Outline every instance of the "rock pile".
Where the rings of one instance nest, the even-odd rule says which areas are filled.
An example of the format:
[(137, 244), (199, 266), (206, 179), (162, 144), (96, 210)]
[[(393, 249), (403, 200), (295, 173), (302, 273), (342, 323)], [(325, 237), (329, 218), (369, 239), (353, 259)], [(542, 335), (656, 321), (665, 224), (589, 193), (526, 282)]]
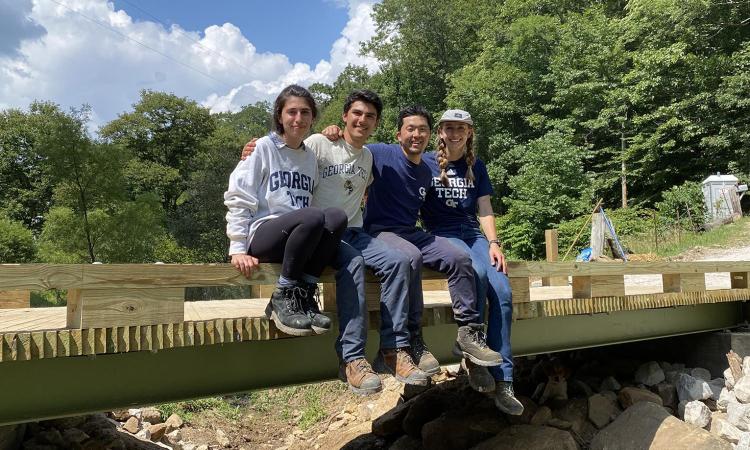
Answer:
[[(733, 408), (733, 421), (742, 423), (746, 430), (750, 430), (750, 403), (746, 410), (732, 406), (740, 404), (725, 386), (725, 378), (712, 379), (708, 370), (664, 362), (651, 361), (633, 366), (628, 375), (614, 370), (610, 364), (589, 363), (585, 370), (579, 370), (568, 382), (569, 400), (541, 405), (527, 396), (517, 395), (526, 408), (521, 416), (506, 416), (497, 411), (490, 395), (475, 392), (463, 376), (438, 383), (416, 396), (400, 396), (395, 406), (380, 415), (372, 413), (371, 438), (372, 447), (364, 444), (369, 441), (362, 435), (345, 448), (375, 448), (375, 444), (394, 450), (427, 448), (434, 449), (474, 448), (479, 449), (533, 448), (538, 449), (633, 449), (637, 448), (664, 449), (733, 449), (732, 443), (741, 443), (743, 431), (729, 419), (729, 407)], [(719, 404), (727, 405), (723, 412), (718, 411)], [(741, 431), (734, 435), (731, 426)], [(716, 413), (725, 414), (725, 418), (716, 417)]]
[(197, 446), (182, 441), (180, 429), (183, 424), (179, 416), (173, 415), (163, 422), (159, 413), (155, 408), (145, 408), (116, 411), (108, 415), (98, 414), (65, 418), (24, 424), (24, 434), (22, 448), (26, 450), (69, 449), (157, 450), (161, 448), (184, 450), (197, 450)]
[(128, 433), (142, 441), (154, 443), (162, 447), (178, 450), (197, 450), (198, 446), (184, 441), (180, 429), (183, 425), (183, 421), (178, 414), (171, 414), (166, 420), (162, 420), (161, 412), (152, 406), (141, 409), (133, 409), (113, 411), (110, 414), (117, 425), (119, 431)]

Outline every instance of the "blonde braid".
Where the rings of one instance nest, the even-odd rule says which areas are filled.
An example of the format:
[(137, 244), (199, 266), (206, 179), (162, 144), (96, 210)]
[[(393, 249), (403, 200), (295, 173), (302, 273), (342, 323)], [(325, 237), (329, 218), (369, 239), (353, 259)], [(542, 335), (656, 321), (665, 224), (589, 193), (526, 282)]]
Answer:
[(475, 179), (472, 168), (476, 161), (476, 156), (474, 150), (473, 142), (474, 134), (473, 134), (467, 139), (465, 155), (465, 159), (467, 164), (467, 170), (466, 175), (467, 179), (473, 182)]
[(438, 132), (438, 136), (436, 138), (436, 146), (437, 150), (436, 154), (439, 167), (441, 171), (440, 176), (440, 180), (443, 185), (447, 187), (449, 185), (449, 181), (448, 176), (446, 170), (449, 163), (446, 153), (446, 145), (444, 140), (440, 137)]

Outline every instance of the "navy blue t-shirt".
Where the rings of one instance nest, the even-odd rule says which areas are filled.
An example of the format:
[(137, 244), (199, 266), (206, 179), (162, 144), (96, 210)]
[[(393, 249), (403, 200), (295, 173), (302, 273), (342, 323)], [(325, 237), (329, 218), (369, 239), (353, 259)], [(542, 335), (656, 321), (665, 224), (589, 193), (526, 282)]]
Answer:
[(373, 166), (372, 171), (373, 181), (369, 189), (364, 215), (364, 228), (368, 231), (375, 225), (379, 230), (405, 227), (416, 227), (419, 211), (425, 200), (431, 181), (431, 173), (429, 167), (423, 162), (416, 164), (408, 160), (399, 144), (379, 144), (366, 144), (373, 157)]
[(449, 186), (443, 186), (440, 177), (440, 171), (435, 151), (423, 155), (423, 161), (430, 168), (432, 177), (431, 186), (421, 212), (423, 223), (428, 231), (454, 228), (460, 225), (479, 227), (477, 216), (477, 201), (479, 197), (493, 194), (493, 190), (486, 167), (482, 161), (477, 158), (473, 167), (474, 181), (467, 179), (466, 174), (468, 168), (465, 158), (448, 163), (446, 170), (449, 180)]

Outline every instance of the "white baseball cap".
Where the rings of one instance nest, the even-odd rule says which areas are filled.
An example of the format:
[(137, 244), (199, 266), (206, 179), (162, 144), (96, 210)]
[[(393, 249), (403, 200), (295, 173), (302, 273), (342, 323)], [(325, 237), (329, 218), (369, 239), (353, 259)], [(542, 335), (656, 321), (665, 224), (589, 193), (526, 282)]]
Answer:
[(470, 114), (465, 111), (457, 109), (452, 109), (444, 112), (437, 124), (448, 121), (460, 122), (468, 124), (473, 126), (473, 121)]

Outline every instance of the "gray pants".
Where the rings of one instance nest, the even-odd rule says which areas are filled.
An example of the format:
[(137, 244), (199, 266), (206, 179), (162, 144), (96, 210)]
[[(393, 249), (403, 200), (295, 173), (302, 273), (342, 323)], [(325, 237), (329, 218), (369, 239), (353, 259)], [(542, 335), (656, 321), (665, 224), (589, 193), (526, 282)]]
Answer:
[(381, 315), (380, 340), (380, 348), (393, 348), (409, 346), (409, 332), (407, 326), (407, 320), (409, 315), (408, 292), (412, 261), (405, 254), (383, 241), (374, 238), (360, 228), (349, 227), (344, 233), (337, 256), (336, 293), (339, 322), (339, 336), (336, 342), (336, 351), (340, 358), (347, 362), (365, 356), (368, 316), (365, 294), (365, 268), (370, 269), (381, 281), (380, 311)]
[(416, 228), (398, 228), (380, 229), (372, 227), (370, 232), (380, 240), (408, 255), (412, 263), (410, 276), (409, 299), (410, 310), (408, 320), (408, 328), (411, 333), (418, 332), (421, 326), (421, 318), (423, 310), (423, 296), (421, 284), (421, 270), (422, 264), (433, 270), (446, 274), (448, 278), (448, 285), (455, 319), (459, 326), (474, 323), (482, 323), (478, 311), (476, 289), (471, 259), (468, 253), (452, 244), (448, 239), (430, 234)]

